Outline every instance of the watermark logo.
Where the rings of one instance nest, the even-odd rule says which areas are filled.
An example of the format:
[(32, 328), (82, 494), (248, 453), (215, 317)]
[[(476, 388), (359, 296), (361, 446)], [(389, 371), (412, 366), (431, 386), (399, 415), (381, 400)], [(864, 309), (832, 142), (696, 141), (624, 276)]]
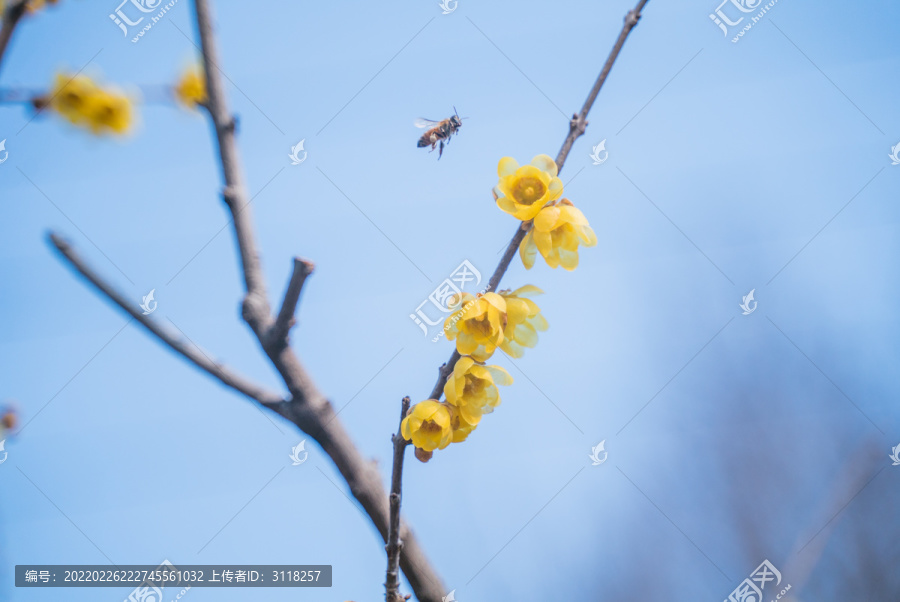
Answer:
[(742, 303), (740, 304), (740, 308), (743, 309), (743, 315), (748, 315), (754, 312), (757, 307), (758, 302), (754, 301), (754, 297), (755, 289), (752, 289), (747, 295), (742, 297)]
[[(458, 5), (458, 0), (442, 0), (439, 4), (440, 8), (443, 10), (442, 14), (446, 15), (451, 13), (455, 11)], [(448, 600), (444, 602), (449, 602)]]
[[(593, 160), (593, 165), (600, 165), (604, 163), (609, 158), (609, 154), (605, 147), (606, 139), (604, 139), (597, 145), (592, 147), (592, 152), (589, 157)], [(600, 153), (603, 153), (602, 158)]]
[[(291, 152), (289, 156), (292, 165), (298, 165), (305, 161), (308, 153), (304, 149), (305, 138), (303, 139), (296, 145), (291, 147)], [(302, 150), (302, 157), (298, 155)]]
[[(0, 141), (0, 152), (2, 152), (2, 158), (0, 158), (0, 164), (4, 163), (8, 158), (9, 153), (7, 152), (5, 148), (6, 140), (5, 138), (4, 140)], [(898, 145), (898, 148), (900, 148), (900, 145)]]
[[(435, 308), (444, 314), (452, 313), (458, 309), (462, 301), (462, 294), (469, 282), (474, 282), (473, 288), (478, 286), (482, 279), (481, 273), (466, 259), (451, 273), (450, 277), (442, 281), (434, 291), (409, 316), (423, 332), (423, 336), (428, 336), (428, 327), (443, 324), (444, 316), (439, 315), (434, 321), (422, 308), (430, 301)], [(445, 326), (431, 342), (437, 342), (449, 326)]]
[[(893, 462), (892, 466), (900, 466), (900, 443), (896, 447), (892, 448), (892, 454), (888, 456)], [(2, 450), (2, 443), (0, 443), (0, 450)]]
[[(158, 583), (148, 579), (134, 589), (123, 602), (163, 602), (163, 591), (166, 587), (166, 583)], [(170, 561), (166, 559), (159, 565), (154, 573), (162, 572), (170, 574), (179, 570)], [(191, 589), (190, 586), (185, 586), (173, 600), (173, 602), (181, 599), (187, 591)], [(173, 585), (170, 580), (167, 585)]]
[[(891, 148), (891, 153), (889, 157), (892, 161), (892, 165), (897, 166), (895, 165), (900, 165), (900, 142), (897, 145)], [(0, 149), (2, 149), (2, 143), (0, 143)]]
[(148, 315), (154, 311), (157, 307), (157, 303), (154, 299), (155, 289), (152, 289), (147, 295), (142, 297), (142, 302), (140, 306), (143, 311), (143, 315)]
[(305, 451), (305, 439), (292, 448), (290, 456), (289, 456), (292, 461), (292, 465), (295, 466), (303, 464), (308, 458), (308, 452)]
[(0, 457), (0, 464), (4, 463), (7, 460), (8, 456), (8, 452), (5, 451), (5, 441), (7, 440), (3, 439), (5, 440), (0, 440), (0, 452), (2, 452), (2, 457)]
[(456, 598), (455, 597), (455, 591), (457, 590), (453, 589), (447, 596), (442, 596), (442, 602), (457, 602)]
[(590, 459), (592, 460), (592, 465), (595, 466), (603, 464), (607, 460), (608, 454), (605, 450), (605, 439), (591, 449)]
[[(773, 585), (776, 589), (780, 584), (783, 578), (780, 572), (769, 560), (764, 560), (762, 564), (746, 579), (734, 590), (724, 602), (761, 602), (763, 593), (769, 583), (774, 581)], [(787, 584), (775, 597), (775, 600), (781, 599), (785, 593), (791, 589), (791, 585)], [(772, 591), (772, 586), (768, 591)]]
[[(735, 34), (731, 41), (736, 43), (756, 24), (762, 19), (769, 10), (774, 7), (778, 0), (771, 0), (767, 3), (763, 0), (723, 0), (709, 17), (717, 27), (722, 30), (724, 37)], [(730, 29), (740, 27), (739, 31)], [(757, 13), (751, 17), (749, 13)], [(749, 19), (745, 23), (745, 17)], [(726, 5), (730, 7), (726, 10)]]
[[(157, 23), (161, 20), (170, 9), (174, 7), (178, 0), (171, 0), (163, 5), (164, 0), (123, 0), (109, 17), (123, 32), (124, 37), (128, 37), (134, 31), (129, 28), (140, 27), (131, 40), (135, 44)], [(151, 17), (150, 13), (157, 13)], [(150, 21), (144, 22), (147, 17)]]

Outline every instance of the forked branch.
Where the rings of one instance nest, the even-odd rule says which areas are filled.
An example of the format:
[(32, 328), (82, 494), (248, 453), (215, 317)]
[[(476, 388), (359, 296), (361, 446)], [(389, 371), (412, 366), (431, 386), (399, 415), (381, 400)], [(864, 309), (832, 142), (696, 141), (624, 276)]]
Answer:
[(64, 258), (87, 280), (104, 295), (111, 300), (165, 344), (197, 367), (211, 375), (227, 386), (232, 388), (253, 400), (267, 406), (276, 406), (284, 401), (283, 397), (260, 386), (237, 374), (222, 364), (212, 360), (209, 354), (186, 340), (151, 317), (140, 312), (135, 302), (127, 299), (124, 295), (109, 284), (81, 257), (68, 241), (54, 233), (50, 233), (49, 240)]

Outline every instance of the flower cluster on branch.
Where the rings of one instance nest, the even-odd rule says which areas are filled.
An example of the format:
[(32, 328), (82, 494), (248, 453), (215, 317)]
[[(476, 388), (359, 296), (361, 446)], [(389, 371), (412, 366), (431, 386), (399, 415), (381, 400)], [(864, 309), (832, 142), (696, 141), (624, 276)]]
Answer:
[[(525, 349), (536, 347), (539, 331), (547, 330), (548, 324), (539, 307), (531, 298), (544, 292), (536, 286), (526, 285), (514, 290), (458, 295), (451, 298), (449, 308), (455, 310), (445, 321), (444, 329), (448, 340), (454, 341), (460, 358), (456, 362), (443, 387), (445, 401), (428, 399), (410, 408), (401, 425), (401, 435), (416, 447), (416, 457), (427, 462), (434, 451), (465, 440), (481, 421), (483, 415), (493, 412), (500, 403), (497, 385), (511, 385), (514, 379), (500, 366), (486, 364), (497, 349), (514, 358), (522, 357)], [(538, 251), (552, 269), (561, 266), (571, 272), (578, 264), (578, 246), (596, 246), (597, 239), (586, 218), (569, 200), (561, 197), (564, 191), (556, 162), (546, 154), (535, 156), (529, 165), (520, 166), (512, 157), (503, 157), (498, 164), (499, 183), (493, 190), (494, 199), (501, 210), (520, 220), (528, 231), (518, 248), (525, 269), (532, 269)]]

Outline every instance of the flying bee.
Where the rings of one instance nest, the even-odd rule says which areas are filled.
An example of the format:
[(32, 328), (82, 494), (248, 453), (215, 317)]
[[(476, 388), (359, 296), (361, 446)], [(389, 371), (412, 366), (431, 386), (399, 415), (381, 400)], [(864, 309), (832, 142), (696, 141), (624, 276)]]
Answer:
[(429, 128), (421, 137), (417, 143), (417, 147), (422, 148), (430, 145), (432, 152), (439, 143), (439, 159), (441, 158), (445, 142), (448, 146), (452, 135), (457, 133), (462, 124), (454, 106), (455, 114), (449, 118), (441, 121), (437, 121), (420, 118), (415, 121), (415, 126), (419, 128)]

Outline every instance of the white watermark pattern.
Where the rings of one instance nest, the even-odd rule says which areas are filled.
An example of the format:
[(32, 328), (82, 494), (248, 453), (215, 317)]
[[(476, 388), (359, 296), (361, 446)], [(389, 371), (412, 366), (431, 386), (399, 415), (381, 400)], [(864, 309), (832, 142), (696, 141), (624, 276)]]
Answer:
[(157, 303), (154, 299), (155, 289), (152, 289), (147, 295), (142, 297), (142, 302), (140, 306), (143, 311), (143, 315), (148, 315), (154, 311), (157, 307)]
[[(896, 447), (892, 448), (892, 454), (888, 456), (893, 462), (892, 466), (900, 466), (900, 443)], [(0, 444), (0, 449), (2, 449), (2, 444)]]
[[(130, 28), (141, 27), (132, 38), (131, 43), (136, 43), (157, 23), (163, 18), (170, 9), (174, 7), (178, 0), (170, 0), (167, 4), (163, 4), (163, 0), (123, 0), (109, 17), (123, 32), (124, 37), (130, 36)], [(150, 13), (157, 13), (151, 17)], [(126, 11), (126, 5), (130, 6)], [(136, 16), (136, 20), (131, 19)], [(145, 18), (150, 19), (145, 22)]]
[[(778, 587), (782, 580), (782, 576), (780, 572), (771, 562), (766, 559), (756, 570), (735, 589), (724, 602), (761, 602), (764, 590), (769, 582), (773, 582), (774, 588)], [(779, 600), (791, 589), (791, 585), (789, 584), (778, 593), (774, 595), (774, 600)], [(773, 590), (770, 586), (769, 591)]]
[[(429, 302), (442, 313), (448, 314), (458, 310), (462, 300), (462, 295), (468, 282), (474, 282), (474, 287), (478, 286), (482, 279), (481, 274), (468, 260), (464, 260), (451, 274), (449, 278), (443, 280), (433, 292), (409, 316), (423, 332), (423, 336), (428, 336), (428, 327), (444, 323), (444, 316), (439, 316), (433, 321), (422, 308)], [(444, 334), (449, 325), (447, 325), (431, 340), (436, 343)]]
[[(291, 152), (289, 156), (292, 165), (298, 165), (305, 161), (308, 153), (304, 149), (305, 138), (303, 139), (295, 145), (291, 147)], [(302, 150), (302, 156), (299, 155)]]
[(2, 456), (0, 456), (0, 464), (4, 463), (7, 460), (8, 456), (8, 452), (5, 451), (5, 444), (6, 440), (4, 439), (5, 440), (0, 440), (0, 452), (2, 452)]
[(292, 465), (295, 466), (303, 464), (308, 458), (308, 452), (305, 451), (305, 445), (306, 441), (305, 439), (292, 448), (290, 456), (289, 456), (292, 461)]
[(589, 157), (593, 160), (593, 165), (600, 165), (606, 162), (609, 156), (609, 154), (605, 147), (606, 139), (604, 139), (597, 145), (592, 147), (592, 152)]
[(757, 307), (758, 302), (754, 301), (754, 297), (755, 289), (752, 289), (747, 295), (742, 297), (742, 302), (739, 307), (743, 310), (743, 315), (748, 315), (754, 312)]
[(455, 11), (458, 5), (458, 0), (441, 0), (439, 5), (442, 10), (442, 14), (446, 15), (451, 13)]
[(607, 460), (608, 454), (605, 450), (605, 440), (603, 440), (595, 446), (591, 448), (591, 453), (589, 457), (592, 461), (592, 465), (595, 466), (603, 464)]
[[(709, 17), (722, 31), (726, 39), (732, 32), (736, 32), (731, 41), (736, 43), (775, 6), (778, 0), (772, 0), (764, 4), (764, 0), (723, 0)], [(731, 8), (725, 9), (726, 5), (730, 4)], [(757, 13), (751, 17), (750, 13)], [(739, 28), (739, 30), (734, 30), (730, 28)]]
[(455, 591), (457, 590), (453, 589), (455, 590), (450, 591), (448, 595), (442, 597), (442, 602), (457, 602), (456, 598), (455, 597)]
[[(143, 583), (134, 589), (123, 602), (163, 602), (164, 598), (163, 591), (166, 587), (165, 583), (158, 584), (153, 581), (148, 580)], [(167, 558), (157, 567), (157, 571), (172, 571), (177, 569)], [(175, 602), (181, 599), (192, 587), (186, 586), (173, 598), (171, 598), (171, 602)]]
[[(892, 161), (892, 165), (897, 166), (895, 165), (900, 165), (900, 143), (899, 143), (891, 148), (891, 153), (889, 157)], [(2, 149), (2, 143), (0, 143), (0, 149)]]
[[(0, 153), (2, 153), (2, 156), (0, 156), (0, 164), (4, 163), (8, 158), (9, 154), (5, 147), (6, 141), (8, 139), (3, 139), (5, 140), (0, 141)], [(900, 148), (900, 145), (897, 146)]]

